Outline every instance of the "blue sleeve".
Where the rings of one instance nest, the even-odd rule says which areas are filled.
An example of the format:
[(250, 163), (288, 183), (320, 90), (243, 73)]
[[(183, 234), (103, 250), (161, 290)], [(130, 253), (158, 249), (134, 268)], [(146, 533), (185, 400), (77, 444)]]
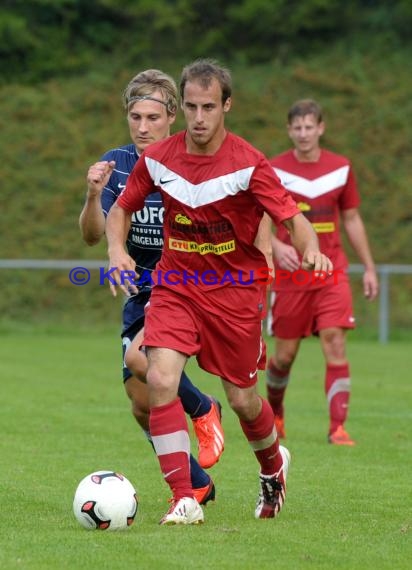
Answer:
[[(102, 209), (106, 218), (112, 206), (115, 202), (117, 198), (121, 191), (121, 187), (119, 188), (118, 178), (119, 178), (114, 170), (107, 184), (102, 191), (101, 200)], [(110, 161), (115, 159), (113, 151), (108, 151), (101, 157), (100, 161)]]

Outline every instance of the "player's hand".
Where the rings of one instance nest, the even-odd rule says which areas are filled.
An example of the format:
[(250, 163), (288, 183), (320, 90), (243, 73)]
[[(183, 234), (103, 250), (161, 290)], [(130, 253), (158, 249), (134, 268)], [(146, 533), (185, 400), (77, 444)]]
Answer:
[(115, 161), (100, 161), (90, 166), (87, 175), (87, 179), (88, 191), (92, 194), (99, 195), (102, 193), (103, 189), (108, 182), (115, 166)]
[(379, 284), (377, 275), (375, 269), (366, 269), (363, 276), (363, 285), (364, 295), (367, 299), (371, 301), (375, 299), (378, 295), (379, 291)]
[(116, 252), (111, 252), (109, 255), (109, 265), (108, 272), (110, 276), (109, 279), (109, 286), (112, 294), (115, 298), (117, 295), (117, 287), (119, 287), (127, 297), (138, 293), (138, 288), (135, 283), (135, 280), (139, 277), (135, 270), (135, 261), (123, 250)]
[(302, 263), (301, 265), (303, 269), (308, 271), (312, 271), (317, 278), (323, 279), (332, 274), (333, 270), (333, 264), (329, 258), (318, 250), (309, 250), (304, 253), (302, 259)]
[(299, 257), (295, 248), (292, 246), (284, 243), (279, 240), (277, 240), (273, 248), (275, 258), (280, 268), (292, 272), (298, 270), (300, 267)]

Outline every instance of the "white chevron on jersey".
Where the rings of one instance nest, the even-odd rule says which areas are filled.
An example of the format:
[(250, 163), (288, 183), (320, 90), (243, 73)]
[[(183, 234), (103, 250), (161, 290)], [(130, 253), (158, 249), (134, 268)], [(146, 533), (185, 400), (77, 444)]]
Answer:
[(349, 172), (349, 166), (347, 165), (312, 180), (298, 176), (297, 175), (278, 168), (274, 167), (275, 171), (282, 183), (288, 190), (312, 199), (319, 197), (345, 185), (347, 181)]
[(147, 157), (145, 159), (147, 168), (153, 180), (155, 185), (161, 187), (164, 192), (168, 194), (181, 203), (192, 208), (195, 208), (207, 205), (222, 199), (230, 195), (234, 195), (249, 188), (250, 180), (254, 170), (254, 166), (249, 167), (204, 181), (199, 184), (194, 184), (154, 159)]

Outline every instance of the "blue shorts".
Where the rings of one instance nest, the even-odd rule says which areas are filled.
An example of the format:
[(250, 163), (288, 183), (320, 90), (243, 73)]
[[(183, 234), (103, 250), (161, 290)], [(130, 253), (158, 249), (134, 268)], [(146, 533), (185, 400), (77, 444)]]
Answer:
[(122, 341), (123, 369), (123, 380), (124, 382), (133, 375), (125, 365), (124, 359), (126, 351), (139, 331), (144, 327), (145, 316), (144, 311), (145, 306), (150, 299), (151, 291), (134, 296), (127, 300), (123, 308), (123, 326), (121, 335)]

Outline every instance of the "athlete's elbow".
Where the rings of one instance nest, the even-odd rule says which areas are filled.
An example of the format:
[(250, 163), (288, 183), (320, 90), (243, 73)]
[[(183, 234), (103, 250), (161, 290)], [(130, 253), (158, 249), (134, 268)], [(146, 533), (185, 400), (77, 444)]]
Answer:
[(82, 232), (82, 238), (83, 240), (87, 245), (91, 247), (96, 245), (101, 241), (102, 235), (103, 234), (94, 234), (86, 233)]

